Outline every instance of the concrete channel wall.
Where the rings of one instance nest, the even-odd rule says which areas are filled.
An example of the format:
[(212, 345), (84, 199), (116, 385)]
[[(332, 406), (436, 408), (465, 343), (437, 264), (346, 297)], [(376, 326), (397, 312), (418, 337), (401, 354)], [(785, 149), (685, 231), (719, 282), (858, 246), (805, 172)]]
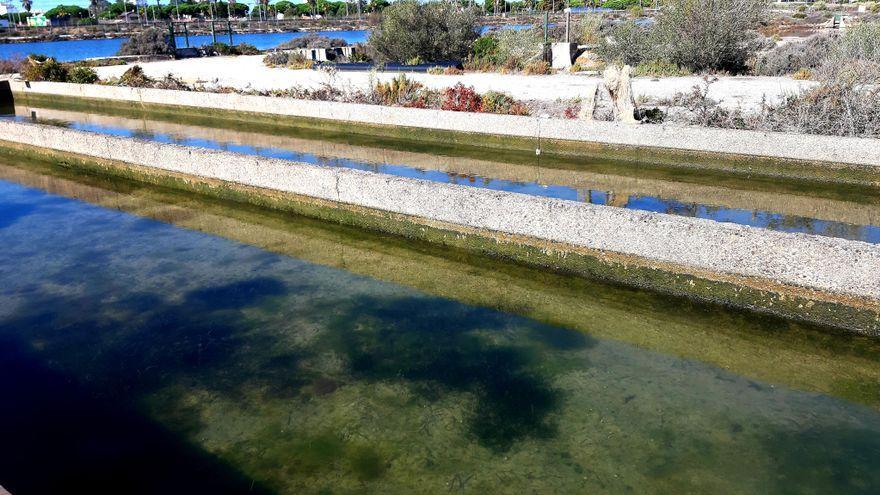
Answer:
[(223, 93), (194, 92), (96, 85), (81, 85), (65, 83), (12, 81), (12, 92), (20, 94), (49, 95), (157, 105), (166, 105), (234, 111), (245, 111), (264, 114), (357, 123), (369, 125), (400, 126), (427, 130), (535, 139), (536, 149), (542, 140), (552, 140), (745, 156), (874, 167), (880, 167), (880, 145), (876, 139), (849, 138), (707, 128), (655, 125), (629, 125), (616, 123), (458, 112), (304, 100)]
[(719, 273), (771, 281), (776, 283), (880, 302), (880, 246), (862, 242), (801, 234), (782, 233), (732, 224), (476, 188), (418, 180), (354, 170), (117, 137), (36, 124), (0, 120), (0, 135), (4, 141), (132, 164), (148, 168), (267, 189), (477, 229), (508, 234), (692, 268), (696, 272)]

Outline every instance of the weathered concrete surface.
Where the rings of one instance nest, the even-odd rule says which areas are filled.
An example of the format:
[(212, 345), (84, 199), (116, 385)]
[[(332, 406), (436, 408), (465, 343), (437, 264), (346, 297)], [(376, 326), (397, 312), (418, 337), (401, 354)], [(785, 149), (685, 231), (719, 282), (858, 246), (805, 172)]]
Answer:
[(223, 93), (192, 92), (95, 85), (80, 85), (64, 83), (13, 81), (12, 88), (15, 93), (65, 96), (127, 102), (252, 112), (275, 115), (360, 123), (370, 125), (396, 126), (471, 134), (486, 134), (534, 139), (538, 148), (542, 139), (737, 155), (876, 167), (880, 167), (880, 145), (876, 139), (849, 138), (721, 129), (656, 125), (630, 125), (606, 122), (555, 119), (475, 113), (466, 113), (345, 103), (323, 102)]
[(115, 137), (34, 124), (0, 122), (0, 134), (4, 140), (184, 174), (268, 189), (490, 231), (494, 231), (688, 267), (700, 271), (761, 279), (783, 284), (874, 301), (880, 300), (880, 245), (809, 235), (780, 233), (743, 226), (538, 197), (402, 178), (348, 169), (344, 169)]

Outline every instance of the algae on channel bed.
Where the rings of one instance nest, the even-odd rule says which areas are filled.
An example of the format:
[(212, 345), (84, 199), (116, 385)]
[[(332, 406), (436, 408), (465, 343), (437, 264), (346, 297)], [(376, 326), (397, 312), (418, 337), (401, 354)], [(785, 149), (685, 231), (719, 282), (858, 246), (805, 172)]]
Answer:
[[(1, 288), (0, 337), (27, 349), (34, 369), (51, 368), (102, 399), (126, 404), (269, 492), (286, 493), (549, 493), (678, 493), (682, 492), (779, 493), (809, 489), (824, 493), (871, 493), (880, 485), (875, 465), (880, 446), (880, 411), (817, 393), (807, 393), (667, 353), (663, 347), (707, 346), (718, 353), (742, 341), (768, 344), (771, 354), (789, 347), (836, 378), (843, 375), (831, 357), (836, 345), (844, 362), (876, 370), (877, 354), (864, 340), (815, 335), (806, 327), (579, 280), (557, 287), (566, 296), (553, 300), (551, 286), (565, 278), (552, 275), (512, 284), (530, 270), (439, 250), (251, 208), (119, 182), (127, 194), (109, 193), (93, 186), (107, 179), (84, 178), (90, 185), (32, 174), (18, 177), (98, 203), (173, 220), (175, 224), (268, 244), (296, 259), (241, 243), (3, 183), (0, 266), (8, 283)], [(11, 411), (0, 410), (0, 430), (53, 422), (64, 410), (47, 407), (31, 411), (25, 426), (1, 420)], [(406, 285), (427, 288), (436, 276), (438, 291), (462, 297), (437, 297)], [(637, 335), (655, 335), (639, 346), (607, 338), (616, 334), (635, 340)], [(780, 359), (781, 375), (806, 369)], [(88, 458), (68, 460), (89, 473), (95, 467)], [(511, 287), (518, 294), (506, 299), (492, 284)], [(522, 314), (543, 316), (545, 323), (503, 310), (517, 306)], [(32, 407), (28, 396), (10, 397), (20, 408)], [(772, 369), (773, 356), (752, 357)], [(369, 272), (373, 278), (323, 264)], [(19, 373), (15, 380), (30, 382), (32, 375)], [(479, 279), (500, 273), (485, 286)], [(45, 480), (47, 468), (34, 466)]]

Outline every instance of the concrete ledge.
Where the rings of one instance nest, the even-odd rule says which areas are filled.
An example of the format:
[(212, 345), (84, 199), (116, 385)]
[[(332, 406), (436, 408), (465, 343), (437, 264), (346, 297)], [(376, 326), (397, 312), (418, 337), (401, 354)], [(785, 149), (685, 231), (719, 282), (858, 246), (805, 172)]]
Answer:
[(48, 95), (147, 104), (202, 108), (365, 124), (390, 126), (488, 136), (505, 136), (530, 140), (537, 149), (552, 141), (575, 143), (594, 143), (618, 146), (659, 149), (825, 163), (831, 166), (880, 167), (880, 143), (874, 139), (868, 139), (661, 125), (634, 125), (487, 114), (469, 114), (445, 111), (291, 99), (221, 93), (194, 92), (65, 83), (12, 81), (12, 91), (18, 94)]
[[(274, 159), (116, 137), (34, 124), (0, 122), (0, 136), (13, 145), (52, 149), (65, 153), (135, 165), (167, 176), (196, 177), (284, 193), (370, 210), (402, 215), (415, 224), (479, 235), (492, 239), (532, 246), (564, 257), (569, 253), (611, 259), (614, 263), (643, 267), (782, 294), (802, 298), (801, 306), (820, 301), (866, 309), (874, 316), (874, 328), (865, 328), (866, 320), (848, 325), (852, 330), (875, 334), (880, 310), (880, 246), (828, 237), (782, 233), (712, 221), (599, 206), (582, 203), (409, 179), (348, 169), (326, 167)], [(848, 326), (844, 320), (835, 326)]]

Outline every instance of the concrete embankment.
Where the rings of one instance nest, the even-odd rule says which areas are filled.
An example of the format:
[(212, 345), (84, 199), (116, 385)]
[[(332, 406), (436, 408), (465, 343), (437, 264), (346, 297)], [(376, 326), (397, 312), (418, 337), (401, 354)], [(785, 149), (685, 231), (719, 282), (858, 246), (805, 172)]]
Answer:
[[(707, 206), (757, 211), (859, 225), (880, 225), (880, 201), (864, 203), (855, 201), (850, 188), (834, 185), (839, 194), (832, 199), (819, 195), (814, 186), (807, 195), (780, 188), (759, 189), (753, 180), (743, 179), (730, 188), (716, 173), (700, 172), (702, 183), (650, 177), (643, 168), (632, 170), (623, 163), (603, 173), (594, 171), (595, 167), (570, 167), (556, 166), (534, 157), (520, 163), (471, 157), (408, 151), (381, 146), (352, 145), (351, 139), (334, 141), (305, 136), (298, 132), (277, 135), (255, 129), (243, 130), (232, 122), (227, 122), (228, 128), (190, 125), (168, 120), (149, 120), (130, 112), (120, 116), (19, 105), (14, 108), (18, 116), (59, 121), (83, 122), (92, 125), (108, 126), (148, 133), (158, 133), (263, 148), (294, 150), (320, 157), (348, 159), (379, 166), (385, 164), (411, 166), (421, 170), (435, 170), (458, 176), (463, 180), (490, 178), (518, 182), (532, 182), (547, 186), (565, 186), (581, 190), (587, 198), (591, 189), (609, 192), (609, 205), (624, 206), (631, 197), (648, 196)], [(490, 159), (493, 153), (483, 153)], [(783, 180), (771, 183), (787, 184)]]
[(62, 163), (291, 210), (303, 214), (509, 258), (524, 262), (659, 290), (836, 326), (867, 334), (880, 335), (880, 246), (826, 237), (781, 233), (723, 223), (389, 176), (380, 174), (116, 137), (35, 124), (0, 122), (3, 146), (12, 152), (48, 155)]
[(135, 103), (146, 107), (174, 109), (195, 114), (228, 113), (240, 115), (243, 119), (270, 118), (279, 124), (333, 128), (347, 132), (466, 145), (563, 154), (583, 154), (609, 147), (631, 153), (633, 158), (681, 166), (736, 170), (751, 174), (794, 177), (874, 184), (880, 183), (880, 149), (877, 140), (661, 125), (628, 125), (615, 123), (487, 114), (468, 114), (444, 111), (303, 100), (223, 93), (193, 92), (96, 85), (79, 85), (63, 83), (12, 81), (12, 90), (21, 104), (35, 104), (29, 98), (46, 98), (81, 99), (102, 102)]

